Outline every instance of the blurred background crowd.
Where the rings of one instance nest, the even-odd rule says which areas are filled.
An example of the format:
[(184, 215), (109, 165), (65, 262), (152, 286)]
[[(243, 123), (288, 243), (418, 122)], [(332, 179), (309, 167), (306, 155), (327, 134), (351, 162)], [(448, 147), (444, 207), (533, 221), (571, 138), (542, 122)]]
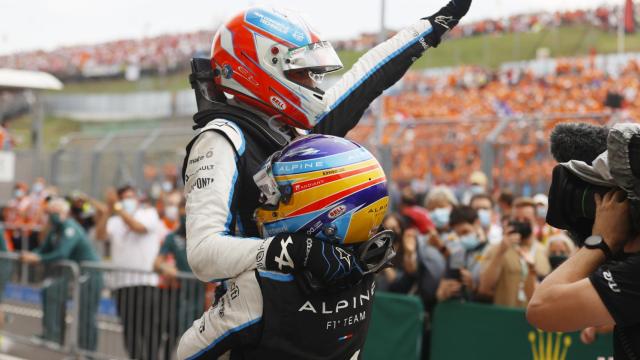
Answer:
[[(0, 56), (0, 67), (45, 71), (53, 74), (64, 80), (80, 80), (88, 78), (115, 77), (129, 72), (135, 80), (140, 72), (151, 74), (162, 74), (187, 69), (190, 59), (194, 53), (208, 54), (210, 47), (210, 43), (215, 31), (209, 30), (190, 33), (170, 34), (140, 39), (129, 39), (103, 43), (64, 47), (51, 51), (42, 51), (24, 52)], [(454, 29), (450, 36), (455, 38), (477, 36), (487, 34), (502, 34), (534, 32), (547, 28), (563, 26), (582, 25), (594, 27), (608, 31), (617, 29), (620, 7), (615, 5), (606, 5), (590, 9), (522, 14), (496, 19), (488, 19), (462, 24)], [(366, 33), (355, 39), (332, 41), (336, 50), (348, 50), (359, 51), (371, 48), (379, 41), (378, 34)], [(630, 32), (634, 30), (630, 24), (626, 30)], [(393, 36), (394, 32), (390, 31), (387, 36)]]
[[(640, 54), (631, 52), (606, 55), (591, 44), (599, 41), (607, 46), (615, 30), (627, 31), (629, 48), (640, 51), (634, 20), (620, 22), (623, 7), (635, 16), (640, 8), (625, 0), (626, 6), (606, 5), (590, 9), (515, 15), (460, 24), (450, 35), (454, 39), (429, 52), (400, 83), (387, 91), (347, 136), (371, 149), (386, 170), (392, 202), (382, 227), (397, 233), (396, 256), (392, 266), (378, 276), (378, 289), (420, 297), (425, 311), (422, 358), (429, 356), (430, 322), (436, 304), (447, 301), (483, 303), (523, 309), (540, 281), (575, 251), (573, 243), (564, 233), (546, 224), (547, 192), (555, 161), (550, 157), (548, 136), (557, 123), (575, 121), (604, 125), (639, 119)], [(78, 346), (91, 352), (97, 349), (95, 313), (106, 313), (101, 299), (112, 299), (114, 315), (122, 320), (125, 350), (130, 358), (168, 358), (179, 334), (210, 303), (215, 284), (187, 286), (190, 271), (185, 252), (184, 201), (179, 173), (186, 143), (192, 137), (190, 117), (196, 109), (186, 76), (192, 56), (207, 56), (214, 30), (58, 48), (52, 51), (31, 51), (0, 56), (0, 68), (46, 71), (59, 77), (71, 90), (60, 95), (0, 88), (0, 153), (16, 153), (16, 174), (5, 197), (0, 185), (0, 251), (17, 255), (22, 263), (37, 264), (63, 260), (98, 262), (115, 268), (94, 269), (98, 273), (117, 272), (117, 268), (136, 269), (144, 274), (132, 281), (88, 273), (90, 287), (81, 289), (87, 315), (80, 320), (84, 335)], [(508, 63), (483, 62), (493, 50), (485, 45), (469, 52), (473, 58), (461, 62), (473, 65), (451, 66), (448, 51), (522, 36), (522, 48), (528, 35), (545, 33), (529, 41), (533, 50), (521, 57), (519, 40), (507, 51), (515, 56)], [(59, 313), (66, 300), (65, 290), (43, 292), (43, 339), (64, 344)], [(332, 41), (348, 68), (361, 53), (381, 41), (379, 34), (362, 34), (360, 38)], [(158, 318), (175, 325), (136, 326), (127, 309), (133, 307), (147, 307), (165, 315)], [(576, 31), (583, 35), (566, 58), (560, 40), (552, 50), (539, 45), (550, 38), (572, 37)], [(42, 116), (45, 144), (37, 149), (36, 122), (26, 123), (27, 113)], [(596, 330), (591, 328), (582, 332), (583, 343), (594, 342)], [(446, 68), (428, 62), (432, 55), (446, 60)], [(0, 272), (0, 301), (3, 287), (11, 271)], [(163, 107), (170, 109), (160, 115), (140, 116)], [(600, 38), (583, 29), (596, 29)], [(147, 328), (164, 329), (150, 335)], [(74, 241), (59, 242), (60, 237)], [(109, 351), (110, 342), (101, 351)], [(168, 306), (177, 311), (163, 311)]]
[[(574, 253), (575, 247), (568, 235), (544, 223), (549, 201), (544, 192), (529, 196), (491, 187), (485, 174), (479, 171), (471, 171), (463, 182), (453, 186), (442, 183), (426, 187), (419, 191), (410, 186), (403, 187), (397, 196), (395, 210), (387, 214), (381, 227), (394, 231), (398, 237), (395, 246), (397, 253), (392, 266), (378, 275), (378, 289), (396, 293), (418, 295), (422, 301), (427, 317), (422, 354), (428, 354), (430, 334), (428, 318), (437, 303), (449, 300), (484, 303), (524, 309), (538, 283), (551, 271)], [(174, 169), (167, 165), (162, 173), (147, 168), (149, 182), (139, 190), (128, 185), (117, 189), (109, 188), (98, 200), (77, 190), (65, 195), (41, 178), (32, 184), (17, 183), (11, 200), (2, 210), (4, 240), (9, 251), (21, 252), (23, 261), (30, 261), (30, 254), (46, 255), (46, 240), (56, 228), (51, 219), (51, 200), (63, 198), (68, 205), (68, 220), (82, 228), (82, 236), (97, 255), (90, 259), (74, 257), (74, 250), (52, 260), (71, 259), (76, 261), (101, 260), (123, 268), (154, 271), (162, 276), (157, 280), (143, 280), (143, 286), (163, 289), (175, 279), (178, 273), (190, 273), (184, 242), (184, 200)], [(117, 290), (111, 294), (120, 306), (119, 298), (140, 290), (140, 284), (127, 280), (112, 286)], [(191, 306), (190, 318), (181, 329), (197, 317), (204, 306), (205, 290), (201, 289), (199, 296), (184, 302)], [(594, 340), (595, 329), (587, 329), (583, 335), (586, 343)], [(125, 241), (130, 235), (137, 239), (133, 247)], [(136, 347), (130, 347), (129, 354), (136, 357)], [(126, 325), (126, 312), (120, 314)], [(137, 341), (145, 342), (142, 333)]]

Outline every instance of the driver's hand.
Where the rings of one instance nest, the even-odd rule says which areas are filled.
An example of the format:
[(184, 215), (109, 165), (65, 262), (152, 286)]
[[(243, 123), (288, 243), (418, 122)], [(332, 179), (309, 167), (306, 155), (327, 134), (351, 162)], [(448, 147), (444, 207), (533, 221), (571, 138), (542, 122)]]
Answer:
[(320, 240), (309, 237), (304, 234), (279, 234), (272, 239), (267, 250), (264, 265), (265, 269), (285, 273), (290, 273), (308, 271), (312, 276), (314, 280), (318, 281), (327, 289), (340, 289), (349, 287), (361, 281), (364, 275), (363, 269), (356, 257), (349, 249)]

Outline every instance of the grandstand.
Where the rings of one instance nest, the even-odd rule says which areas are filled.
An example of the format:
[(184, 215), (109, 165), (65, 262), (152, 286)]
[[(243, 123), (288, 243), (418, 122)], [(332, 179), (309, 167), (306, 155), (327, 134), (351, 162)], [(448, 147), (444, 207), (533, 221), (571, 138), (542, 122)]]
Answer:
[[(510, 194), (527, 197), (547, 193), (555, 163), (550, 154), (548, 136), (558, 123), (578, 121), (602, 126), (640, 119), (640, 35), (627, 23), (623, 53), (617, 44), (619, 6), (603, 6), (591, 9), (516, 15), (461, 24), (438, 49), (429, 50), (400, 82), (377, 99), (348, 137), (372, 150), (387, 172), (392, 201), (390, 209), (396, 211), (410, 204), (420, 207), (428, 191), (442, 185), (454, 195), (451, 206), (469, 196), (472, 185), (482, 185), (493, 201)], [(138, 188), (142, 200), (164, 217), (165, 199), (183, 188), (179, 173), (185, 153), (184, 148), (193, 133), (190, 117), (197, 109), (187, 78), (191, 56), (208, 56), (213, 30), (172, 34), (0, 56), (0, 67), (52, 72), (66, 82), (63, 91), (42, 93), (43, 108), (33, 109), (30, 92), (0, 91), (0, 133), (17, 157), (19, 179), (28, 188), (44, 174), (51, 194), (66, 195), (72, 202), (79, 193), (96, 218), (101, 200), (109, 201), (105, 189), (130, 183)], [(544, 344), (544, 334), (530, 331), (521, 310), (491, 308), (487, 305), (465, 304), (442, 308), (438, 326), (454, 335), (459, 329), (449, 325), (460, 312), (487, 322), (505, 323), (502, 335), (521, 348)], [(37, 342), (26, 338), (37, 325), (39, 288), (31, 289), (45, 274), (41, 268), (28, 269), (14, 257), (0, 254), (0, 264), (15, 263), (13, 276), (26, 286), (13, 286), (8, 308), (19, 319), (29, 320), (18, 336), (29, 345)], [(380, 306), (389, 318), (380, 317), (373, 329), (376, 339), (384, 339), (396, 316), (413, 328), (404, 341), (407, 358), (418, 358), (424, 325), (423, 303), (383, 294)], [(127, 357), (116, 307), (105, 288), (101, 295), (99, 326), (109, 342), (99, 344), (103, 358)], [(345, 66), (340, 75), (380, 39), (376, 34), (362, 34), (359, 38), (334, 41)], [(397, 267), (407, 271), (404, 256), (430, 235), (401, 230), (414, 240), (403, 238)], [(8, 231), (25, 250), (33, 227), (36, 234), (43, 219), (30, 213), (20, 235)], [(33, 151), (31, 114), (44, 112), (42, 153)], [(10, 216), (21, 206), (15, 193), (0, 199)], [(67, 340), (50, 348), (65, 354), (78, 354), (77, 343)], [(379, 358), (399, 356), (390, 349), (375, 349), (386, 342), (369, 343), (369, 354), (376, 353)], [(439, 333), (433, 353), (446, 360), (447, 337)], [(567, 351), (575, 334), (547, 342)], [(501, 230), (501, 214), (494, 205), (490, 225)], [(123, 270), (89, 263), (108, 277)], [(487, 184), (471, 183), (470, 174), (484, 173)], [(477, 324), (463, 332), (470, 338), (483, 330)], [(68, 309), (77, 309), (79, 294), (74, 291)], [(573, 340), (579, 355), (594, 352)], [(543, 221), (538, 235), (541, 242), (549, 235)], [(77, 273), (71, 278), (74, 288), (81, 287), (82, 277)], [(517, 359), (530, 355), (514, 349)], [(597, 351), (610, 351), (601, 341)], [(76, 325), (65, 331), (79, 333)], [(28, 280), (26, 274), (36, 272), (36, 277)], [(489, 354), (491, 349), (480, 349), (478, 353)], [(192, 275), (183, 278), (197, 283)], [(69, 314), (72, 324), (77, 314)], [(156, 276), (150, 271), (141, 276)]]

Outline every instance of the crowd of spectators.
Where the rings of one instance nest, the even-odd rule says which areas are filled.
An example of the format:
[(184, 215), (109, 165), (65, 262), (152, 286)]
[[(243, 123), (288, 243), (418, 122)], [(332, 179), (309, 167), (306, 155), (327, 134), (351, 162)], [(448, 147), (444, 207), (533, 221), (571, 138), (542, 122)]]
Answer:
[(189, 59), (195, 54), (200, 51), (208, 52), (215, 31), (200, 31), (192, 33), (172, 34), (136, 39), (119, 40), (105, 43), (63, 47), (50, 51), (43, 51), (21, 52), (0, 57), (0, 67), (50, 72), (66, 80), (78, 80), (86, 78), (121, 77), (129, 71), (136, 73), (150, 73), (163, 75), (173, 71), (186, 69), (189, 65)]
[[(80, 262), (100, 259), (118, 267), (143, 272), (138, 276), (112, 276), (108, 282), (100, 275), (92, 275), (92, 285), (80, 290), (92, 295), (84, 308), (95, 313), (79, 322), (85, 331), (79, 342), (84, 349), (96, 350), (95, 315), (97, 300), (103, 288), (108, 288), (122, 322), (126, 349), (131, 357), (146, 359), (170, 354), (178, 337), (201, 312), (206, 302), (205, 287), (176, 286), (179, 274), (190, 272), (185, 249), (185, 202), (172, 170), (159, 173), (150, 167), (145, 170), (147, 182), (140, 190), (129, 186), (107, 190), (103, 201), (75, 191), (63, 198), (56, 188), (39, 178), (31, 185), (17, 183), (12, 200), (4, 210), (4, 251), (21, 251), (22, 262), (35, 263), (66, 259)], [(572, 240), (564, 233), (547, 225), (545, 219), (549, 204), (543, 192), (530, 197), (492, 186), (483, 172), (473, 171), (457, 186), (440, 183), (424, 187), (408, 186), (391, 189), (398, 205), (384, 219), (382, 227), (397, 233), (396, 256), (391, 266), (378, 275), (378, 288), (397, 293), (418, 295), (422, 300), (426, 314), (431, 315), (437, 303), (445, 301), (468, 301), (520, 308), (525, 308), (538, 283), (550, 272), (575, 252)], [(43, 339), (60, 341), (46, 333), (58, 330), (45, 310)], [(132, 320), (131, 316), (143, 308), (151, 314), (163, 313), (164, 309), (176, 309), (161, 316)], [(425, 356), (429, 351), (429, 315), (422, 349)], [(586, 329), (582, 335), (584, 343), (594, 341), (594, 329)], [(64, 226), (60, 231), (64, 240), (55, 245), (55, 226)], [(163, 346), (158, 347), (157, 335), (167, 339)], [(45, 296), (42, 301), (61, 301)], [(153, 333), (148, 329), (164, 329)], [(166, 329), (167, 322), (175, 325)]]
[[(396, 89), (383, 98), (383, 117), (386, 126), (381, 144), (390, 145), (393, 163), (393, 178), (396, 183), (423, 188), (430, 184), (444, 184), (455, 187), (464, 183), (468, 174), (481, 168), (481, 157), (493, 149), (493, 186), (508, 187), (527, 196), (546, 190), (554, 163), (550, 156), (548, 142), (550, 132), (559, 122), (576, 121), (605, 125), (620, 121), (640, 118), (638, 95), (640, 88), (640, 60), (632, 58), (615, 77), (595, 66), (592, 58), (555, 59), (555, 68), (549, 74), (537, 75), (531, 70), (508, 69), (500, 71), (490, 71), (477, 67), (456, 68), (445, 74), (410, 73)], [(370, 122), (357, 127), (349, 133), (353, 139), (365, 143), (373, 135), (374, 125)], [(493, 137), (489, 136), (498, 128)]]
[[(215, 29), (193, 33), (171, 34), (144, 38), (113, 41), (105, 43), (63, 47), (50, 51), (39, 51), (23, 52), (0, 57), (0, 67), (46, 71), (65, 79), (78, 79), (98, 77), (121, 77), (129, 71), (133, 73), (144, 72), (161, 74), (186, 68), (191, 57), (196, 53), (208, 53)], [(508, 17), (497, 19), (488, 19), (475, 22), (462, 24), (453, 30), (451, 36), (456, 37), (465, 37), (486, 34), (494, 34), (538, 31), (545, 28), (561, 26), (578, 25), (594, 26), (609, 31), (616, 29), (619, 19), (619, 7), (608, 5), (590, 9), (513, 15)], [(355, 39), (333, 41), (334, 45), (338, 50), (354, 50), (359, 51), (371, 48), (378, 42), (377, 34), (366, 33)]]
[[(191, 272), (186, 257), (184, 196), (176, 181), (175, 166), (168, 166), (160, 173), (152, 165), (145, 168), (146, 182), (141, 190), (128, 186), (107, 189), (103, 199), (97, 199), (78, 191), (63, 194), (54, 186), (48, 184), (40, 177), (31, 185), (20, 182), (15, 185), (12, 199), (3, 207), (0, 225), (0, 252), (8, 251), (18, 253), (22, 262), (30, 264), (49, 264), (63, 259), (79, 263), (103, 261), (113, 267), (127, 270), (111, 273), (89, 269), (85, 272), (88, 277), (80, 289), (82, 308), (79, 321), (78, 343), (84, 350), (95, 351), (97, 346), (96, 315), (103, 288), (109, 288), (118, 316), (122, 319), (125, 349), (131, 358), (149, 359), (170, 358), (179, 337), (203, 311), (206, 298), (215, 289), (214, 285), (204, 286), (194, 278), (184, 277)], [(39, 336), (41, 340), (64, 343), (64, 312), (59, 312), (66, 300), (66, 293), (60, 289), (67, 285), (65, 277), (57, 273), (50, 273), (43, 284), (43, 333)], [(5, 318), (0, 314), (0, 322)]]
[(499, 19), (488, 19), (466, 24), (462, 24), (453, 30), (453, 36), (469, 36), (487, 34), (539, 31), (546, 28), (562, 26), (580, 25), (593, 26), (608, 31), (616, 30), (620, 21), (620, 7), (616, 5), (605, 5), (594, 8), (571, 10), (552, 12), (542, 12), (527, 14), (520, 14)]
[[(575, 248), (571, 239), (564, 233), (547, 225), (545, 219), (548, 206), (548, 197), (542, 193), (532, 197), (525, 197), (503, 190), (495, 191), (487, 186), (485, 174), (474, 172), (465, 182), (465, 186), (456, 189), (443, 185), (433, 186), (418, 194), (409, 188), (402, 189), (400, 204), (397, 211), (387, 215), (382, 226), (393, 231), (399, 236), (396, 242), (397, 252), (393, 267), (386, 269), (379, 279), (379, 286), (384, 290), (398, 293), (418, 295), (422, 300), (427, 316), (424, 349), (428, 350), (429, 328), (428, 322), (436, 304), (445, 301), (468, 301), (520, 308), (525, 308), (539, 282), (551, 271), (573, 254)], [(584, 338), (589, 338), (590, 333), (586, 333)]]

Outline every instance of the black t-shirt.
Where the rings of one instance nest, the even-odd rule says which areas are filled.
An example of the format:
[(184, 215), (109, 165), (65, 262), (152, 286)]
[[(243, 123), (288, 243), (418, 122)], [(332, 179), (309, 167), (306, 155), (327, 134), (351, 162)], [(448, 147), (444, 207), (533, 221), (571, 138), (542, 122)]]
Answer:
[(591, 282), (616, 323), (614, 334), (614, 355), (616, 360), (640, 359), (640, 253), (624, 254), (620, 259), (603, 264), (590, 278)]

